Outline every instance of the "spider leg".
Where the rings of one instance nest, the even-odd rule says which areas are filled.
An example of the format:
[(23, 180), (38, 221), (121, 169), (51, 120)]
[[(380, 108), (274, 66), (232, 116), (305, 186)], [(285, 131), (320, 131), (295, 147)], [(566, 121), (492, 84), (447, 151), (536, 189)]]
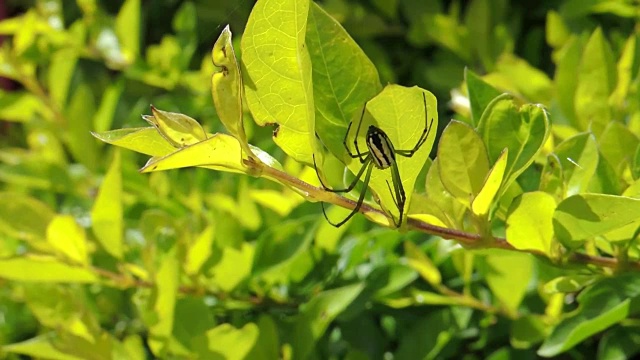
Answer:
[(426, 96), (423, 91), (423, 98), (425, 117), (425, 127), (418, 141), (415, 146), (411, 149), (405, 150), (395, 150), (395, 154), (405, 157), (411, 157), (426, 141), (431, 130), (433, 122), (433, 117), (430, 122), (428, 119), (428, 114), (426, 100)]
[[(337, 223), (332, 222), (328, 217), (325, 210), (323, 202), (322, 204), (323, 214), (325, 218), (329, 223), (335, 227), (340, 227), (353, 217), (359, 210), (362, 206), (370, 178), (373, 166), (363, 166), (363, 169), (368, 168), (364, 180), (364, 188), (359, 197), (355, 207), (347, 217), (341, 221)], [(370, 158), (368, 158), (367, 161), (370, 162)], [(362, 175), (362, 169), (359, 174)], [(371, 165), (369, 162), (367, 165)]]
[(325, 184), (319, 174), (317, 166), (315, 159), (315, 156), (313, 156), (314, 166), (317, 176), (324, 190), (327, 191), (337, 193), (346, 193), (352, 191), (355, 187), (362, 176), (367, 167), (372, 167), (371, 158), (368, 153), (362, 167), (356, 175), (355, 179), (349, 184), (347, 188), (341, 189), (332, 189)]
[(392, 190), (388, 180), (386, 182), (389, 190), (396, 206), (397, 206), (399, 213), (399, 220), (397, 223), (392, 215), (391, 217), (396, 228), (400, 227), (402, 223), (404, 211), (404, 206), (406, 202), (406, 195), (401, 181), (397, 164), (394, 163), (391, 167), (392, 174), (393, 190)]
[(357, 142), (357, 137), (360, 132), (362, 122), (365, 112), (366, 108), (366, 104), (365, 102), (359, 121), (354, 139), (354, 145), (356, 150), (355, 154), (351, 152), (350, 148), (348, 147), (347, 142), (348, 136), (353, 122), (350, 122), (349, 124), (343, 140), (343, 144), (348, 154), (352, 158), (358, 158), (361, 163), (364, 164), (366, 157), (369, 153), (368, 151), (363, 153), (360, 152)]

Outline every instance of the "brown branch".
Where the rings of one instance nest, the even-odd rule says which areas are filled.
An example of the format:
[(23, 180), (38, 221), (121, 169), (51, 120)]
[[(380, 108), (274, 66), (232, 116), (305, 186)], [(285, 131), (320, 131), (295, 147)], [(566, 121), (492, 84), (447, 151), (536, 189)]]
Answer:
[[(549, 257), (541, 251), (516, 249), (504, 238), (485, 239), (481, 235), (464, 231), (436, 226), (414, 218), (407, 218), (407, 225), (409, 229), (438, 236), (444, 239), (454, 240), (467, 247), (474, 248), (493, 248), (526, 253), (538, 256)], [(277, 169), (250, 161), (244, 159), (245, 165), (252, 167), (262, 167), (261, 172), (269, 178), (275, 180), (296, 190), (308, 199), (330, 203), (352, 210), (356, 207), (357, 203), (352, 200), (312, 185)], [(574, 252), (566, 257), (565, 262), (578, 265), (594, 265), (600, 267), (618, 269), (621, 265), (616, 258), (595, 256)], [(361, 214), (374, 213), (387, 216), (382, 210), (363, 203), (359, 211)], [(623, 265), (628, 269), (640, 271), (640, 261), (629, 261)]]

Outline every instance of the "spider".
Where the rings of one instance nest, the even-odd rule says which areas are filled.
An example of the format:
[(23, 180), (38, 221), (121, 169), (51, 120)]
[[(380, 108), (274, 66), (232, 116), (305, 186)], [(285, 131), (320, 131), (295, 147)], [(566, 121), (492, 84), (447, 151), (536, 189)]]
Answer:
[(419, 139), (414, 147), (408, 150), (399, 150), (395, 149), (388, 135), (381, 129), (373, 125), (369, 126), (366, 135), (366, 144), (368, 151), (360, 153), (357, 140), (366, 109), (367, 102), (363, 108), (356, 130), (356, 135), (353, 141), (356, 150), (354, 154), (346, 143), (353, 121), (349, 123), (343, 142), (344, 147), (351, 158), (359, 160), (362, 166), (352, 183), (343, 189), (330, 189), (323, 181), (318, 172), (314, 156), (314, 167), (319, 180), (324, 190), (336, 193), (347, 193), (353, 190), (364, 173), (364, 189), (360, 194), (355, 207), (347, 217), (338, 223), (332, 222), (328, 217), (325, 210), (324, 203), (321, 203), (324, 216), (331, 225), (339, 227), (344, 224), (358, 212), (363, 203), (373, 167), (382, 170), (390, 168), (393, 186), (393, 191), (388, 180), (386, 182), (395, 204), (399, 211), (399, 218), (397, 223), (391, 214), (391, 218), (396, 228), (400, 227), (402, 223), (406, 197), (400, 176), (396, 160), (396, 155), (408, 158), (412, 157), (426, 141), (431, 130), (433, 117), (429, 123), (427, 111), (426, 97), (423, 92), (423, 98), (425, 117), (425, 127)]

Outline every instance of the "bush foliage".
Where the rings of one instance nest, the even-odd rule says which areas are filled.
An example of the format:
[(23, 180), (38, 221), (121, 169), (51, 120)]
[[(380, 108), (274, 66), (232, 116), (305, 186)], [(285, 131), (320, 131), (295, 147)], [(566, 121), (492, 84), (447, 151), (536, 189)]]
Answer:
[[(1, 22), (0, 76), (10, 80), (0, 92), (2, 131), (0, 157), (0, 356), (5, 358), (82, 359), (321, 359), (393, 359), (549, 357), (623, 359), (640, 352), (640, 328), (636, 320), (640, 289), (640, 151), (640, 6), (629, 0), (567, 0), (552, 4), (524, 5), (504, 0), (440, 1), (260, 0), (256, 3), (139, 1), (107, 2), (41, 0)], [(383, 130), (397, 149), (411, 149), (428, 125), (432, 126), (423, 145), (410, 157), (397, 156), (398, 175), (373, 167), (369, 183), (342, 194), (328, 191), (319, 180), (335, 188), (345, 188), (363, 168), (360, 159), (349, 154), (354, 144), (366, 152), (365, 129), (371, 124)], [(395, 229), (401, 210), (391, 185), (401, 182), (406, 192), (405, 221)], [(342, 219), (365, 197), (357, 215), (341, 228), (332, 227), (322, 214), (321, 201), (329, 219)], [(362, 116), (363, 130), (356, 134), (354, 125)]]

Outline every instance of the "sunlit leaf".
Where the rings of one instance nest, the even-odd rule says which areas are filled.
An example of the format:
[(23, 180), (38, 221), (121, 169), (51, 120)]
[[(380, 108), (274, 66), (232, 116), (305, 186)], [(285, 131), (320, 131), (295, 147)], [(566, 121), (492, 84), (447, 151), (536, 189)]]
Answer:
[[(240, 145), (235, 137), (225, 134), (219, 133), (210, 136), (207, 140), (185, 147), (164, 156), (151, 158), (141, 170), (143, 172), (159, 171), (186, 167), (199, 166), (219, 170), (239, 173), (252, 174), (250, 171), (242, 162)], [(252, 147), (253, 152), (260, 158), (262, 162), (270, 166), (281, 168), (278, 162), (267, 153), (255, 147)]]
[(478, 216), (484, 216), (488, 214), (494, 201), (495, 197), (500, 189), (503, 181), (508, 158), (508, 149), (506, 149), (499, 158), (498, 158), (486, 177), (481, 190), (473, 200), (471, 206), (471, 210)]
[(612, 51), (600, 28), (597, 28), (591, 36), (584, 49), (579, 67), (577, 71), (578, 80), (575, 97), (575, 106), (577, 117), (581, 125), (581, 128), (585, 130), (589, 128), (597, 136), (601, 134), (605, 127), (612, 119), (611, 111), (608, 100), (615, 84), (615, 66)]
[(221, 355), (224, 359), (244, 359), (256, 342), (259, 335), (258, 327), (254, 323), (250, 323), (239, 329), (238, 329), (229, 324), (222, 324), (206, 332), (208, 343), (208, 349), (211, 353), (205, 355), (205, 358), (216, 358)]
[[(345, 30), (340, 23), (333, 18), (318, 5), (312, 2), (307, 25), (306, 40), (313, 68), (313, 91), (316, 121), (316, 131), (322, 142), (333, 154), (347, 164), (355, 160), (347, 156), (343, 141), (348, 124), (352, 120), (357, 120), (366, 101), (375, 96), (382, 88), (376, 68), (358, 45)], [(348, 72), (344, 67), (348, 63)]]
[(83, 268), (66, 264), (57, 259), (50, 257), (23, 256), (22, 257), (3, 259), (0, 260), (0, 277), (11, 280), (31, 282), (46, 282), (69, 283), (92, 283), (98, 281), (98, 277), (90, 270)]
[(588, 191), (587, 190), (590, 182), (595, 173), (599, 159), (599, 155), (595, 138), (591, 133), (582, 133), (568, 139), (559, 144), (556, 148), (555, 151), (562, 167), (562, 175), (564, 179), (566, 188), (566, 195), (569, 196)]
[(218, 116), (230, 134), (238, 139), (244, 152), (250, 155), (252, 154), (248, 144), (243, 124), (242, 93), (243, 85), (239, 66), (232, 43), (232, 34), (228, 24), (215, 43), (211, 55), (213, 64), (222, 69), (213, 74), (211, 80), (211, 91)]
[(454, 120), (449, 123), (442, 134), (438, 146), (438, 163), (441, 180), (446, 189), (469, 209), (473, 200), (478, 194), (482, 188), (484, 180), (489, 170), (489, 165), (486, 149), (479, 135), (467, 124)]
[(408, 259), (408, 265), (420, 274), (422, 278), (432, 285), (436, 286), (440, 284), (442, 280), (441, 275), (438, 269), (422, 250), (413, 243), (408, 241), (404, 243), (405, 254)]
[(115, 31), (122, 46), (122, 57), (124, 63), (131, 63), (138, 57), (140, 50), (140, 38), (141, 4), (140, 0), (126, 0), (121, 7), (115, 22)]
[(151, 110), (154, 116), (143, 115), (143, 119), (156, 128), (165, 140), (175, 147), (180, 148), (194, 144), (207, 139), (207, 135), (201, 125), (194, 119), (186, 115), (180, 113), (176, 113), (159, 110), (152, 105)]
[(73, 262), (84, 265), (88, 265), (88, 258), (87, 241), (85, 231), (76, 221), (74, 217), (69, 215), (56, 215), (49, 224), (47, 230), (47, 240), (57, 251), (61, 253)]
[(508, 242), (518, 249), (525, 250), (538, 250), (550, 256), (553, 237), (554, 236), (552, 220), (556, 206), (556, 202), (552, 196), (546, 193), (539, 191), (523, 194), (515, 200), (510, 209), (507, 220), (507, 227), (506, 231)]
[(50, 333), (42, 335), (23, 341), (7, 345), (3, 345), (2, 350), (8, 353), (19, 354), (25, 355), (38, 358), (44, 358), (54, 360), (83, 360), (79, 357), (70, 355), (58, 349), (55, 343), (55, 337), (54, 333)]
[(315, 145), (315, 114), (311, 76), (311, 60), (305, 42), (306, 27), (310, 1), (292, 1), (265, 0), (256, 3), (247, 22), (241, 43), (246, 102), (256, 122), (260, 125), (279, 124), (273, 140), (282, 148), (285, 153), (299, 161), (311, 164)]
[(232, 247), (223, 247), (220, 261), (214, 266), (208, 272), (211, 277), (211, 282), (224, 291), (229, 292), (236, 288), (240, 284), (247, 279), (251, 273), (254, 260), (255, 247), (251, 244), (244, 244), (240, 245), (240, 249), (235, 249)]
[(186, 273), (192, 275), (196, 274), (211, 255), (215, 232), (215, 225), (210, 225), (202, 231), (189, 246), (186, 257), (187, 261), (184, 267)]
[(638, 216), (640, 212), (640, 199), (602, 194), (582, 194), (569, 197), (562, 201), (557, 207), (553, 217), (554, 230), (557, 237), (565, 246), (574, 247), (595, 236), (615, 230), (633, 223), (640, 223)]
[(50, 221), (54, 218), (55, 214), (47, 205), (29, 196), (6, 192), (0, 192), (0, 231), (10, 236), (29, 241), (34, 241), (46, 239), (47, 228)]
[(533, 272), (533, 260), (531, 255), (519, 253), (509, 253), (501, 251), (492, 250), (491, 255), (487, 255), (485, 259), (487, 267), (484, 275), (489, 286), (499, 303), (510, 312), (515, 313), (525, 296), (529, 281)]
[[(412, 150), (417, 143), (427, 125), (432, 126), (426, 142), (410, 157), (395, 156), (399, 172), (406, 195), (405, 214), (410, 203), (416, 180), (429, 155), (434, 142), (438, 125), (437, 102), (434, 94), (416, 87), (408, 88), (396, 85), (388, 85), (380, 94), (367, 103), (367, 112), (362, 124), (360, 133), (356, 135), (353, 126), (348, 139), (354, 139), (357, 135), (360, 151), (366, 151), (365, 132), (369, 125), (374, 125), (387, 134), (396, 150)], [(379, 198), (383, 207), (397, 219), (399, 215), (398, 210), (387, 183), (392, 184), (392, 177), (390, 169), (381, 170), (373, 169), (369, 186)], [(348, 167), (355, 175), (361, 168), (360, 161), (352, 161)], [(426, 113), (424, 103), (425, 97), (427, 106)]]
[(489, 104), (480, 121), (478, 130), (483, 139), (488, 151), (490, 164), (493, 164), (507, 147), (509, 154), (505, 174), (504, 188), (508, 187), (533, 161), (535, 156), (542, 148), (550, 132), (550, 121), (546, 110), (538, 104), (528, 104), (518, 107), (509, 95), (501, 95)]
[(91, 212), (92, 229), (98, 240), (108, 253), (117, 258), (122, 258), (123, 254), (123, 227), (122, 180), (121, 158), (120, 152), (116, 151), (111, 164), (104, 178)]

